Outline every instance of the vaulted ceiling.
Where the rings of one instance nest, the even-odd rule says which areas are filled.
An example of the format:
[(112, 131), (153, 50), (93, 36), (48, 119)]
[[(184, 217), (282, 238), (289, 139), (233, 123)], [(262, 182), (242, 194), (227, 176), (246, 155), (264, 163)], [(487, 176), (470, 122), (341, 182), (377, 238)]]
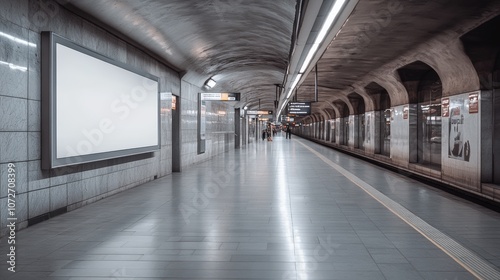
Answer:
[(60, 0), (61, 4), (87, 18), (107, 27), (130, 40), (143, 46), (182, 74), (184, 80), (201, 87), (207, 79), (212, 77), (218, 83), (210, 92), (240, 92), (246, 103), (256, 105), (261, 98), (261, 108), (273, 110), (276, 90), (275, 84), (282, 84), (288, 63), (293, 30), (296, 13), (296, 0), (229, 0), (209, 0), (205, 1), (185, 0)]
[[(168, 65), (180, 72), (184, 80), (201, 87), (211, 76), (218, 82), (211, 92), (240, 92), (242, 101), (236, 105), (256, 109), (260, 105), (262, 110), (275, 110), (276, 85), (285, 86), (280, 97), (284, 103), (284, 94), (290, 87), (292, 76), (298, 72), (298, 65), (302, 61), (323, 22), (328, 9), (334, 4), (335, 0), (167, 0), (58, 0), (61, 4), (142, 46)], [(444, 31), (462, 33), (474, 27), (462, 25), (462, 22), (478, 21), (483, 17), (496, 12), (498, 0), (349, 0), (343, 7), (352, 6), (351, 10), (345, 8), (337, 29), (332, 28), (312, 62), (312, 66), (317, 64), (319, 94), (317, 103), (313, 104), (313, 111), (326, 110), (337, 100), (348, 100), (347, 96), (355, 92), (356, 83), (372, 74), (378, 69)], [(296, 100), (303, 101), (314, 100), (315, 71), (310, 66), (299, 83)]]
[[(480, 22), (497, 13), (499, 8), (498, 1), (482, 0), (473, 1), (467, 0), (404, 1), (372, 0), (360, 0), (358, 4), (341, 30), (330, 44), (317, 63), (318, 71), (318, 102), (313, 103), (313, 111), (317, 112), (323, 109), (329, 109), (331, 103), (343, 96), (347, 96), (357, 90), (358, 82), (366, 79), (362, 87), (369, 87), (370, 80), (365, 78), (386, 64), (428, 43), (431, 38), (443, 33), (453, 34), (457, 37), (474, 27)], [(316, 74), (313, 70), (305, 78), (298, 89), (296, 98), (300, 101), (315, 101), (314, 89)]]

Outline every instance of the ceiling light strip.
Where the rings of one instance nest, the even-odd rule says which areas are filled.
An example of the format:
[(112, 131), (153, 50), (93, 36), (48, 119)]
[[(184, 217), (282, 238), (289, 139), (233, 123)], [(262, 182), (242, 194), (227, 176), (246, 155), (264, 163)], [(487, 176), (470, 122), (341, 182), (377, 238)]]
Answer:
[(314, 56), (319, 48), (321, 43), (323, 42), (325, 38), (339, 14), (346, 0), (337, 0), (334, 4), (327, 17), (322, 27), (310, 49), (295, 79), (290, 88), (286, 98), (278, 115), (279, 115), (285, 106), (298, 83), (302, 76), (309, 66)]

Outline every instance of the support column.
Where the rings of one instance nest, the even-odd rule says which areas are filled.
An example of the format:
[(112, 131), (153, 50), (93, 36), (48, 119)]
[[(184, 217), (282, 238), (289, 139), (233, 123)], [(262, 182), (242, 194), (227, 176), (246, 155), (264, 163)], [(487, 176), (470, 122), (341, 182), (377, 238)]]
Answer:
[(241, 110), (240, 108), (235, 108), (234, 120), (235, 126), (235, 136), (234, 134), (235, 142), (235, 149), (236, 149), (240, 148), (241, 134), (241, 120), (240, 116)]
[(242, 146), (246, 146), (249, 143), (248, 138), (248, 116), (245, 115), (242, 120)]
[(377, 142), (376, 140), (377, 136), (376, 131), (376, 127), (378, 127), (376, 120), (376, 113), (378, 112), (372, 111), (365, 113), (365, 140), (364, 144), (365, 152), (368, 154), (375, 154), (376, 152), (376, 148)]
[(348, 146), (354, 148), (358, 148), (359, 146), (359, 139), (358, 135), (359, 131), (358, 132), (359, 126), (359, 115), (350, 115), (349, 118), (349, 124), (348, 122), (349, 128), (349, 139)]
[[(392, 112), (391, 112), (390, 145), (390, 156), (395, 164), (402, 166), (408, 166), (411, 148), (409, 143), (412, 141), (417, 141), (416, 132), (416, 128), (414, 132), (412, 132), (416, 135), (412, 135), (410, 123), (411, 119), (411, 110), (409, 105), (402, 105), (391, 108)], [(404, 110), (408, 110), (408, 114), (403, 114)], [(416, 115), (416, 109), (414, 114)], [(416, 117), (414, 118), (416, 122)]]

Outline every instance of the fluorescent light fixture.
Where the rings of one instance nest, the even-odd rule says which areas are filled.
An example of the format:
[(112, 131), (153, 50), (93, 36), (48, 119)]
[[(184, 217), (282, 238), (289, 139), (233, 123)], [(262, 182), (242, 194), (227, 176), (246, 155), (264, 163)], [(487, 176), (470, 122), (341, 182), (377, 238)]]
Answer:
[(309, 65), (318, 48), (319, 48), (319, 44), (314, 43), (311, 47), (308, 54), (305, 59), (304, 62), (301, 67), (299, 71), (299, 73), (304, 73), (307, 68)]
[(287, 104), (289, 102), (286, 100), (282, 105), (277, 115), (277, 116), (281, 115), (281, 113)]
[(292, 90), (293, 90), (298, 83), (302, 76), (302, 74), (298, 73), (300, 74), (297, 74), (296, 78), (293, 84), (292, 83), (292, 88), (291, 86)]
[(302, 74), (298, 73), (293, 83), (292, 84), (290, 89), (288, 93), (286, 98), (288, 99), (291, 95), (294, 89), (298, 83), (302, 76)]
[(211, 78), (207, 80), (205, 84), (205, 88), (206, 87), (209, 89), (213, 88), (216, 84), (216, 81)]
[(285, 100), (278, 114), (279, 116), (286, 105), (288, 101), (299, 81), (309, 65), (320, 45), (324, 40), (328, 32), (331, 28), (340, 11), (346, 0), (336, 0), (332, 8), (328, 14), (326, 19), (321, 28), (314, 42), (310, 48), (308, 53), (302, 65), (299, 70), (299, 72), (296, 77), (290, 88)]
[(37, 45), (13, 36), (5, 33), (4, 32), (0, 32), (0, 36), (4, 37), (13, 41), (20, 44), (26, 45), (32, 47), (36, 47)]
[(332, 8), (329, 13), (315, 41), (315, 44), (318, 44), (322, 42), (328, 31), (331, 27), (332, 24), (336, 18), (340, 11), (345, 1), (346, 0), (337, 0)]
[(298, 73), (304, 73), (317, 50), (322, 42), (326, 36), (328, 31), (330, 30), (331, 26), (338, 15), (345, 1), (346, 0), (337, 0), (330, 11), (324, 23), (313, 44), (311, 47), (307, 56)]

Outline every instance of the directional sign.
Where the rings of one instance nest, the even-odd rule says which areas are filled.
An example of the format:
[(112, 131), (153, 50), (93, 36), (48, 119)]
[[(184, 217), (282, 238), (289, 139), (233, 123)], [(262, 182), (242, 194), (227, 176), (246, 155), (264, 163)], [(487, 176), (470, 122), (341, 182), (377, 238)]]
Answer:
[(288, 113), (291, 115), (310, 115), (311, 113), (311, 102), (290, 102), (289, 104)]
[(200, 93), (201, 95), (201, 100), (208, 101), (239, 101), (240, 99), (240, 93)]
[(259, 110), (260, 111), (254, 110), (250, 110), (246, 111), (246, 114), (249, 115), (272, 115), (273, 113), (273, 111)]

